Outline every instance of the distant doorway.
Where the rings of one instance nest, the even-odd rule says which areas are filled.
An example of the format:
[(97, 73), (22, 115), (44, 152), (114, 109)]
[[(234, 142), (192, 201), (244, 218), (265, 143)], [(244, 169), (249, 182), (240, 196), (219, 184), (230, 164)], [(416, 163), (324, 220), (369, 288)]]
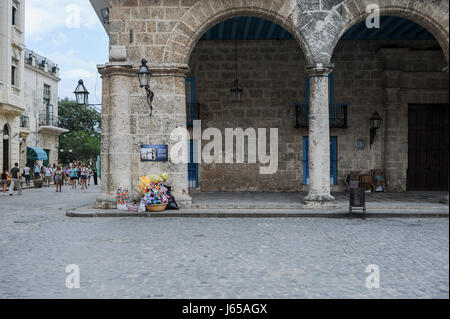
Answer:
[(10, 139), (9, 129), (7, 125), (5, 125), (3, 129), (3, 164), (2, 168), (7, 168), (5, 169), (9, 170), (9, 137)]
[(435, 191), (448, 189), (449, 140), (448, 133), (449, 128), (448, 111), (449, 105), (410, 105), (408, 112), (408, 126), (409, 130), (408, 137), (408, 181), (407, 186), (408, 190), (426, 190)]

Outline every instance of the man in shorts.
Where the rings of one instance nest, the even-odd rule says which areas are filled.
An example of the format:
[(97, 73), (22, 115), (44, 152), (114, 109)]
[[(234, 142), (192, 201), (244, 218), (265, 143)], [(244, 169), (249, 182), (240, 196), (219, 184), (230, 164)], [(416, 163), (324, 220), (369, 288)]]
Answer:
[(14, 188), (17, 188), (18, 192), (18, 195), (22, 195), (22, 191), (21, 180), (20, 170), (18, 166), (18, 163), (15, 163), (15, 165), (11, 170), (11, 182), (9, 190), (10, 196), (14, 195), (13, 194)]

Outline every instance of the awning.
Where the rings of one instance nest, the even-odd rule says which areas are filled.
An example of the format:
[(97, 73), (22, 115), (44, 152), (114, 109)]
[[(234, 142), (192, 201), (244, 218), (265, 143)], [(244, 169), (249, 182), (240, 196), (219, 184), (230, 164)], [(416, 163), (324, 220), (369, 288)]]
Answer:
[(48, 160), (48, 157), (46, 152), (42, 149), (41, 148), (27, 147), (27, 160), (32, 161)]

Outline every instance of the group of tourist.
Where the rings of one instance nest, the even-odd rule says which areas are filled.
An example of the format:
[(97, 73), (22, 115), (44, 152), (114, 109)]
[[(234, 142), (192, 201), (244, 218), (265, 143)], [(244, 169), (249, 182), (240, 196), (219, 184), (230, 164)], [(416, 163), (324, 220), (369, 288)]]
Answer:
[(3, 192), (6, 192), (7, 186), (9, 184), (9, 192), (12, 197), (13, 189), (17, 188), (19, 195), (22, 195), (22, 176), (25, 180), (26, 186), (31, 186), (31, 171), (33, 174), (33, 180), (38, 180), (42, 178), (42, 185), (45, 187), (50, 187), (51, 183), (53, 182), (56, 188), (56, 192), (62, 192), (62, 185), (71, 185), (72, 189), (76, 189), (78, 184), (83, 189), (87, 189), (87, 187), (91, 185), (91, 180), (97, 185), (97, 170), (86, 164), (77, 161), (65, 166), (55, 164), (51, 165), (39, 165), (39, 161), (35, 163), (31, 169), (28, 165), (22, 171), (17, 163), (16, 163), (9, 173), (5, 167), (0, 175), (1, 179), (0, 179)]

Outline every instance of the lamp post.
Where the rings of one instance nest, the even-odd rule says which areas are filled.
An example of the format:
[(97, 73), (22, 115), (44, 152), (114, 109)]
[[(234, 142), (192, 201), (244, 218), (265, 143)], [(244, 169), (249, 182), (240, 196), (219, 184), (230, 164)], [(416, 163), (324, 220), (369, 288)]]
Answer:
[(81, 78), (78, 82), (78, 84), (74, 92), (77, 104), (79, 105), (94, 106), (100, 106), (103, 104), (89, 104), (88, 99), (90, 93), (89, 92), (86, 88), (82, 79)]
[(374, 140), (376, 136), (377, 130), (380, 128), (382, 120), (378, 113), (376, 112), (375, 112), (370, 119), (370, 149), (374, 141)]
[(150, 116), (152, 116), (153, 109), (152, 104), (154, 96), (153, 92), (150, 88), (150, 79), (152, 75), (147, 65), (147, 61), (146, 59), (142, 59), (141, 61), (141, 65), (137, 74), (139, 78), (140, 87), (145, 89), (147, 96), (147, 102), (149, 106), (150, 110)]

